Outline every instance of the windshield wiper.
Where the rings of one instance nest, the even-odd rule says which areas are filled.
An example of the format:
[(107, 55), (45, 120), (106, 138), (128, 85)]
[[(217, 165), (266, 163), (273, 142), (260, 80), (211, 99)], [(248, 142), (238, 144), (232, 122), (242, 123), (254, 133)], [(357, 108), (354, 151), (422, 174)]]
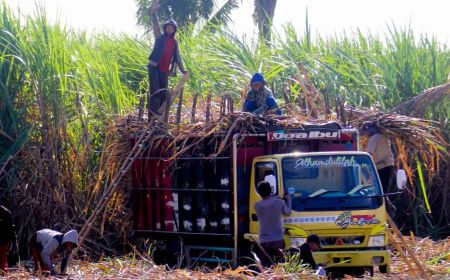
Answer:
[[(347, 193), (346, 197), (354, 195), (354, 194), (363, 189), (369, 188), (374, 186), (370, 185), (363, 185), (361, 184), (355, 187), (350, 191)], [(359, 196), (365, 196), (361, 194), (360, 194)]]
[(324, 189), (320, 189), (315, 192), (309, 195), (308, 197), (319, 197), (325, 194), (335, 192), (340, 192), (338, 191), (328, 190)]

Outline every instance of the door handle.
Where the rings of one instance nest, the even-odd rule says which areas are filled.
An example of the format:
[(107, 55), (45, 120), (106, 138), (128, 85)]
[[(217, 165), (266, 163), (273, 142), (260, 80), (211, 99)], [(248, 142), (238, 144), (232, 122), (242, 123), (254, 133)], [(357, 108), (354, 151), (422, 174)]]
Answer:
[(254, 212), (251, 216), (252, 221), (258, 221), (258, 217)]

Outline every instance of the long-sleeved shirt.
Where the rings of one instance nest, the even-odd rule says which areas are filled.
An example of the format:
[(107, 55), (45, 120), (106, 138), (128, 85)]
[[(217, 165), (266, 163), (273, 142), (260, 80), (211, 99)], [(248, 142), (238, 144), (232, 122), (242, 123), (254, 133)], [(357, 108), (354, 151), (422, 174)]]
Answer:
[(68, 258), (71, 253), (60, 246), (65, 242), (69, 242), (77, 244), (78, 234), (74, 229), (64, 234), (60, 232), (49, 229), (43, 229), (38, 231), (37, 230), (36, 241), (42, 245), (41, 258), (45, 265), (49, 268), (51, 272), (55, 272), (55, 268), (51, 259), (51, 256), (56, 253), (63, 253), (63, 259), (61, 265), (61, 272), (64, 273), (68, 263)]
[(63, 233), (49, 229), (42, 229), (37, 232), (36, 241), (41, 244), (43, 248), (41, 252), (41, 256), (42, 260), (47, 267), (52, 271), (55, 269), (52, 261), (51, 257), (58, 249), (60, 247), (63, 236)]
[(367, 152), (371, 154), (376, 166), (377, 170), (380, 170), (388, 166), (394, 166), (394, 160), (391, 149), (391, 145), (389, 139), (382, 134), (376, 133), (370, 137), (368, 143)]
[[(185, 70), (182, 61), (178, 43), (174, 38), (174, 35), (170, 36), (166, 33), (162, 33), (161, 30), (159, 20), (156, 12), (151, 13), (152, 24), (155, 41), (153, 49), (149, 57), (149, 65), (156, 67), (160, 70), (164, 72), (169, 72), (176, 73), (176, 65), (184, 74)], [(173, 54), (170, 59), (171, 68), (167, 70), (165, 64), (161, 67), (165, 69), (160, 69), (161, 60), (164, 56), (164, 53), (168, 46), (170, 48)], [(169, 46), (167, 42), (172, 40), (175, 44), (174, 48)]]
[[(256, 114), (262, 114), (266, 112), (269, 108), (269, 107), (266, 101), (268, 97), (274, 98), (273, 97), (273, 95), (269, 88), (265, 86), (263, 87), (257, 91), (252, 89), (248, 92), (245, 100), (244, 103), (243, 111), (246, 112), (250, 112)], [(255, 108), (248, 108), (250, 103), (255, 103)]]
[(291, 209), (291, 199), (289, 196), (286, 202), (277, 196), (271, 196), (255, 203), (254, 208), (256, 213), (258, 217), (259, 225), (259, 242), (260, 244), (268, 242), (283, 240), (284, 235), (282, 225), (282, 215), (290, 215), (292, 210)]

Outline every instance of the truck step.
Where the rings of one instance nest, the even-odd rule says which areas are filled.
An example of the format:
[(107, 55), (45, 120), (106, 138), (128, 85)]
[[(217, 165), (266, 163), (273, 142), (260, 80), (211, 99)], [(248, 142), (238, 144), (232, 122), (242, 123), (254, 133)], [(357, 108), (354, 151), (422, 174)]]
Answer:
[(227, 252), (231, 252), (235, 249), (232, 248), (226, 247), (220, 247), (202, 246), (188, 245), (184, 247), (186, 247), (192, 250), (201, 250), (218, 251)]
[(199, 262), (216, 263), (230, 263), (234, 260), (229, 259), (211, 258), (202, 258), (192, 257), (191, 259), (195, 262)]
[(187, 265), (190, 266), (203, 263), (213, 263), (217, 264), (232, 263), (234, 264), (235, 254), (234, 249), (229, 247), (206, 246), (192, 245), (185, 245), (184, 247)]

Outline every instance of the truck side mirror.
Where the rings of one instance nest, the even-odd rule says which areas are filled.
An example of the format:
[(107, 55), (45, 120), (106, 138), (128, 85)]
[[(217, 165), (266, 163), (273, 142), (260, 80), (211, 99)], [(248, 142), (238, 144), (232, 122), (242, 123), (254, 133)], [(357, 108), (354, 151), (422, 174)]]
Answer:
[(400, 190), (404, 190), (406, 188), (407, 178), (405, 170), (401, 170), (401, 169), (397, 171), (396, 178), (396, 184), (398, 189)]

